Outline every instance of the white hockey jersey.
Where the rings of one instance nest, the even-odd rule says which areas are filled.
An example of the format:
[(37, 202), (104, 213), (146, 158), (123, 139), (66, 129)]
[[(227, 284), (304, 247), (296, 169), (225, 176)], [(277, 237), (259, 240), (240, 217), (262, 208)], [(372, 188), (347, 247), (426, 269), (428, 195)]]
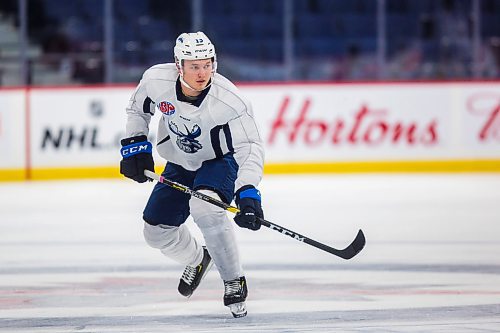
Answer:
[(239, 167), (235, 188), (236, 190), (245, 185), (252, 185), (256, 188), (262, 177), (264, 154), (263, 145), (255, 122), (251, 105), (241, 95), (237, 87), (224, 77), (216, 73), (212, 79), (212, 84), (199, 107), (186, 102), (178, 101), (176, 89), (176, 83), (179, 75), (174, 63), (154, 65), (146, 71), (131, 98), (127, 107), (127, 117), (126, 134), (128, 138), (139, 135), (148, 135), (150, 119), (159, 110), (162, 118), (159, 124), (157, 142), (157, 150), (160, 156), (191, 171), (197, 170), (204, 161), (220, 157), (228, 153), (232, 153)]

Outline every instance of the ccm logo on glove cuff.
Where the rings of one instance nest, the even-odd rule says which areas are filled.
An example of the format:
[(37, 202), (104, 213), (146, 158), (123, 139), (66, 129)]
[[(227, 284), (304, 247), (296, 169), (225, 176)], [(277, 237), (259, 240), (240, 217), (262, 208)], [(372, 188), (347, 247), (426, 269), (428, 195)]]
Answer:
[(144, 141), (143, 142), (139, 142), (125, 146), (125, 147), (121, 148), (121, 153), (122, 157), (128, 157), (141, 153), (152, 153), (152, 145), (150, 142)]

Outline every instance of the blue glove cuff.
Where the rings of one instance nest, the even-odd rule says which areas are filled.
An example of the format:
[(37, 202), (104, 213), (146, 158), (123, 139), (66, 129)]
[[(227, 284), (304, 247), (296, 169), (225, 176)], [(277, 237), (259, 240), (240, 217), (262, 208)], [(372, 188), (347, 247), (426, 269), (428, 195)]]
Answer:
[(152, 145), (150, 142), (146, 141), (141, 141), (143, 142), (138, 142), (122, 147), (120, 151), (123, 158), (129, 157), (137, 154), (144, 153), (152, 153)]
[(259, 201), (260, 202), (261, 202), (261, 198), (260, 191), (259, 191), (255, 188), (249, 188), (239, 193), (239, 199), (248, 198), (254, 199)]

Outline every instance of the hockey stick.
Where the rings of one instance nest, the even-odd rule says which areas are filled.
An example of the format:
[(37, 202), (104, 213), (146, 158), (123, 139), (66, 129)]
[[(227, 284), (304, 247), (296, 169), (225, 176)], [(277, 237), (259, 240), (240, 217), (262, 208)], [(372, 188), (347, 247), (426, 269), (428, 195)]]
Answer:
[[(277, 231), (296, 240), (307, 244), (347, 260), (350, 259), (360, 252), (365, 247), (365, 238), (361, 229), (359, 230), (357, 235), (350, 245), (343, 249), (336, 249), (309, 238), (286, 228), (266, 220), (259, 218), (260, 223), (264, 226)], [(170, 180), (166, 178), (148, 170), (144, 170), (144, 174), (148, 177), (172, 188), (217, 206), (235, 214), (240, 211), (238, 208), (225, 203), (212, 197), (196, 191), (186, 186)]]

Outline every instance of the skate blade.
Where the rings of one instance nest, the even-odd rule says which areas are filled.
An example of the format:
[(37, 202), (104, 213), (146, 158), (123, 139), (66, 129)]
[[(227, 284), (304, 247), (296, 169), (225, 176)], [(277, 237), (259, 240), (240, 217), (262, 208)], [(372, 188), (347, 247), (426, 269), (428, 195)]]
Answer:
[(234, 318), (241, 318), (246, 316), (247, 314), (246, 306), (245, 302), (239, 302), (241, 303), (236, 303), (228, 305), (232, 314)]

